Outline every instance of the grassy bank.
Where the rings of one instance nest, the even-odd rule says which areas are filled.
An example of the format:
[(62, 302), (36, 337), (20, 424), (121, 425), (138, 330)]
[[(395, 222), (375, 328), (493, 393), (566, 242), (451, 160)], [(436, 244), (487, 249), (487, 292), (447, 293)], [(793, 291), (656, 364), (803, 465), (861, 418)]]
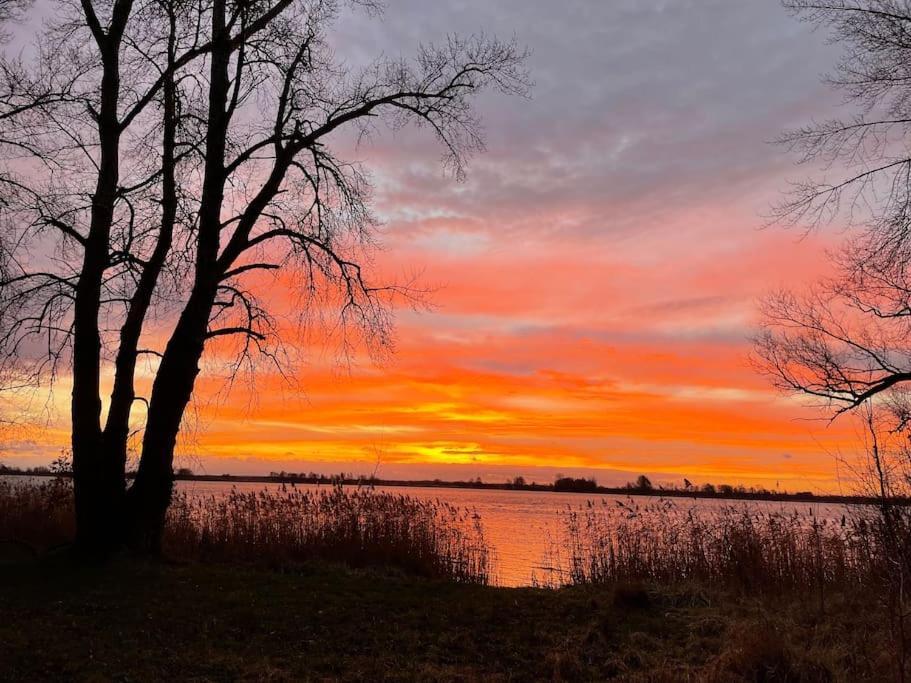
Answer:
[(588, 680), (614, 677), (623, 680), (890, 680), (891, 665), (877, 636), (882, 631), (863, 608), (863, 598), (839, 596), (822, 612), (797, 600), (776, 603), (692, 588), (673, 591), (579, 587), (558, 590), (504, 589), (412, 578), (396, 573), (311, 564), (289, 573), (208, 564), (154, 565), (120, 561), (103, 568), (77, 567), (59, 557), (0, 567), (0, 676), (4, 680), (227, 680), (387, 679), (500, 680)]
[(835, 522), (741, 509), (717, 509), (707, 518), (664, 502), (657, 506), (593, 505), (569, 512), (561, 551), (573, 586), (551, 590), (490, 588), (490, 558), (478, 518), (445, 504), (368, 490), (276, 491), (175, 498), (163, 537), (167, 563), (148, 564), (121, 556), (102, 566), (89, 567), (69, 561), (68, 542), (72, 537), (72, 490), (65, 480), (40, 485), (13, 486), (0, 482), (0, 680), (321, 680), (534, 680), (762, 681), (895, 680), (908, 663), (906, 564), (911, 528), (905, 511)]

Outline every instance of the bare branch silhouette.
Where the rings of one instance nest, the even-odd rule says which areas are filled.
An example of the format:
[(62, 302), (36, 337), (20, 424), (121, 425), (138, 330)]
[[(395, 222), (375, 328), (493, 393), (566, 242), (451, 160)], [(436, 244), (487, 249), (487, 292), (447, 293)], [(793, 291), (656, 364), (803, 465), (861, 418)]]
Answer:
[[(249, 377), (263, 361), (282, 373), (294, 372), (284, 338), (291, 330), (320, 323), (342, 332), (341, 344), (361, 343), (378, 354), (392, 347), (394, 303), (420, 303), (423, 290), (412, 282), (388, 282), (375, 275), (372, 256), (378, 242), (368, 172), (333, 152), (340, 135), (362, 139), (386, 126), (396, 131), (410, 125), (427, 127), (441, 143), (444, 166), (461, 179), (471, 155), (484, 149), (481, 128), (470, 101), (483, 88), (524, 95), (528, 86), (521, 47), (484, 36), (449, 36), (441, 45), (423, 45), (414, 58), (383, 58), (358, 71), (338, 63), (326, 39), (345, 2), (333, 0), (210, 0), (202, 4), (173, 0), (114, 0), (108, 3), (63, 1), (30, 59), (0, 63), (0, 186), (4, 229), (0, 265), (0, 351), (7, 375), (37, 386), (65, 371), (72, 376), (73, 458), (81, 545), (103, 547), (129, 538), (135, 546), (154, 549), (171, 492), (174, 449), (207, 348), (216, 347), (230, 382), (243, 370)], [(140, 356), (148, 359), (155, 379), (147, 396), (137, 395), (136, 374)], [(124, 478), (129, 445), (142, 441), (138, 473), (129, 493)], [(294, 302), (293, 320), (279, 319), (274, 310), (275, 287), (283, 287)], [(102, 422), (101, 375), (110, 368), (114, 378), (106, 419)], [(380, 11), (376, 2), (354, 2), (371, 13)], [(145, 407), (144, 426), (133, 413), (137, 403)]]

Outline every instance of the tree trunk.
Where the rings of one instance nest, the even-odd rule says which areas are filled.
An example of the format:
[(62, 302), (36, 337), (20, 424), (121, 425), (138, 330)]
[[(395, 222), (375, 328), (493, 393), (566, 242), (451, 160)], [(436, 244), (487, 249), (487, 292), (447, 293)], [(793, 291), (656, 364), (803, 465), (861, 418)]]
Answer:
[(101, 85), (101, 103), (98, 119), (100, 156), (96, 188), (93, 194), (90, 227), (74, 303), (73, 338), (73, 385), (71, 409), (75, 507), (78, 549), (89, 554), (106, 553), (118, 543), (117, 522), (122, 512), (124, 484), (116, 466), (106, 455), (101, 427), (100, 372), (101, 343), (98, 322), (101, 304), (101, 284), (108, 265), (110, 234), (119, 179), (119, 148), (120, 134), (117, 110), (119, 95), (119, 43), (112, 41), (101, 46), (104, 68)]
[(154, 383), (142, 448), (142, 455), (136, 478), (128, 494), (128, 507), (130, 523), (129, 543), (136, 551), (154, 554), (159, 552), (167, 509), (171, 501), (173, 486), (173, 459), (179, 429), (193, 390), (205, 344), (206, 334), (214, 293), (200, 287), (192, 295), (180, 318), (163, 356)]
[(90, 251), (87, 247), (85, 260), (77, 290), (74, 311), (73, 382), (71, 411), (72, 421), (72, 440), (77, 546), (89, 553), (97, 553), (107, 546), (106, 520), (108, 516), (107, 510), (113, 498), (102, 465), (103, 442), (100, 425), (101, 405), (99, 390), (100, 362), (100, 342), (97, 325), (100, 294), (100, 283), (103, 270), (97, 248)]

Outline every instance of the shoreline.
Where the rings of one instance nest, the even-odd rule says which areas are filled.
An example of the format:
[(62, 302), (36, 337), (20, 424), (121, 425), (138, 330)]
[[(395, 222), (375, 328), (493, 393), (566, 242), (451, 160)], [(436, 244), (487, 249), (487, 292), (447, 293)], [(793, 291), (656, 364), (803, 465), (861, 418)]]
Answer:
[[(815, 494), (811, 492), (755, 492), (711, 493), (698, 490), (664, 489), (658, 488), (644, 489), (624, 486), (620, 487), (597, 486), (589, 489), (563, 489), (550, 484), (527, 484), (518, 486), (511, 483), (490, 483), (466, 481), (422, 480), (402, 480), (371, 478), (309, 477), (305, 476), (177, 474), (174, 481), (194, 481), (218, 483), (242, 483), (318, 485), (372, 486), (394, 488), (425, 488), (491, 490), (544, 493), (570, 493), (580, 495), (607, 495), (664, 498), (683, 498), (756, 502), (780, 502), (858, 505), (879, 505), (882, 501), (877, 497), (835, 494)], [(72, 478), (72, 473), (12, 471), (0, 471), (0, 476), (49, 477)], [(911, 498), (894, 498), (889, 503), (897, 505), (911, 505)], [(131, 479), (133, 475), (128, 473), (127, 478)]]

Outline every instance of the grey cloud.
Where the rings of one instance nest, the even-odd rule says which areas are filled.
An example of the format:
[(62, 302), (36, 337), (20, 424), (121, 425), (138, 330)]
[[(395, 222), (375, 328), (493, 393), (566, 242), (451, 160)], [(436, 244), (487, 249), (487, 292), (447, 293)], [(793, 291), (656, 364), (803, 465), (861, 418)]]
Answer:
[[(380, 158), (379, 172), (394, 179), (401, 192), (379, 193), (380, 207), (396, 219), (404, 201), (448, 208), (463, 216), (483, 216), (503, 230), (528, 227), (525, 221), (513, 218), (519, 210), (531, 213), (582, 205), (575, 222), (559, 227), (585, 234), (635, 227), (636, 217), (662, 203), (670, 210), (710, 197), (738, 199), (760, 180), (780, 176), (791, 163), (782, 150), (766, 143), (782, 129), (828, 113), (837, 99), (819, 83), (819, 77), (835, 60), (836, 48), (825, 45), (824, 37), (788, 16), (775, 0), (732, 2), (725, 0), (614, 1), (570, 0), (563, 2), (513, 0), (437, 3), (405, 0), (391, 2), (381, 21), (356, 14), (343, 22), (337, 48), (355, 63), (377, 54), (411, 54), (421, 40), (439, 40), (448, 32), (484, 32), (516, 37), (533, 51), (529, 64), (536, 85), (531, 101), (486, 95), (480, 107), (488, 132), (489, 152), (475, 161), (467, 189), (443, 178), (430, 136), (381, 136), (363, 154)], [(624, 214), (604, 215), (603, 206), (620, 201)]]

